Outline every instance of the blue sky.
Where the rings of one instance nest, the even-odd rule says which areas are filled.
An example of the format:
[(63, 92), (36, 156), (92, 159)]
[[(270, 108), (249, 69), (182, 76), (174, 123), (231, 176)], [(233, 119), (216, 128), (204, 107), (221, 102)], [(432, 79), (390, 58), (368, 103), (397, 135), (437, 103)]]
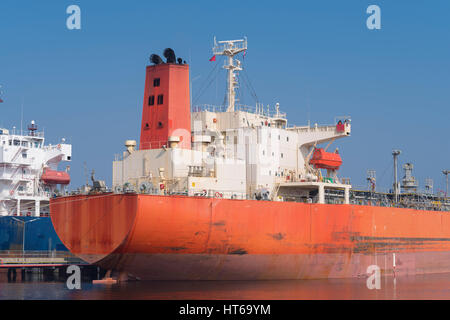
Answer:
[[(220, 1), (41, 1), (1, 0), (0, 5), (0, 82), (5, 102), (0, 105), (0, 124), (8, 128), (20, 127), (21, 105), (24, 100), (24, 124), (33, 119), (46, 131), (47, 143), (57, 143), (62, 136), (73, 144), (73, 160), (71, 164), (72, 189), (85, 182), (83, 162), (110, 186), (114, 154), (124, 151), (123, 142), (127, 139), (139, 139), (145, 70), (150, 53), (160, 53), (168, 46), (190, 63), (192, 77), (199, 77), (193, 83), (194, 97), (213, 66), (211, 49), (214, 36), (224, 40), (248, 37), (248, 49), (244, 62), (246, 71), (261, 103), (273, 105), (279, 101), (282, 110), (288, 113), (290, 124), (302, 125), (308, 123), (331, 124), (335, 116), (348, 115), (352, 116), (353, 132), (350, 138), (337, 141), (333, 146), (339, 147), (344, 163), (339, 175), (350, 178), (354, 185), (365, 185), (366, 169), (376, 169), (379, 188), (388, 188), (392, 182), (392, 148), (401, 148), (400, 163), (414, 162), (415, 174), (422, 188), (426, 177), (434, 178), (435, 190), (444, 188), (442, 169), (450, 169), (449, 123), (450, 119), (450, 1), (430, 1), (232, 1), (227, 4)], [(195, 102), (217, 104), (223, 103), (224, 83), (220, 78)], [(82, 30), (66, 29), (66, 8), (73, 3), (81, 7)], [(368, 30), (366, 26), (366, 9), (371, 3), (381, 7), (381, 30)], [(251, 96), (244, 91), (242, 99), (245, 104), (255, 104)]]

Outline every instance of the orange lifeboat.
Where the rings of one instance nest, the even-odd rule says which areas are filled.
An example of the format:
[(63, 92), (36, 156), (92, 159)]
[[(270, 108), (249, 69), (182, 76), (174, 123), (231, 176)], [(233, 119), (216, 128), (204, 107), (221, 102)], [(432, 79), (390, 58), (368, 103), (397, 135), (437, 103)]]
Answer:
[(58, 171), (47, 169), (46, 168), (43, 174), (42, 173), (41, 180), (46, 184), (59, 184), (66, 185), (70, 183), (70, 177), (68, 173), (63, 171)]
[(342, 163), (342, 160), (338, 152), (330, 153), (332, 152), (327, 152), (322, 148), (317, 148), (314, 152), (311, 161), (310, 159), (310, 164), (314, 165), (315, 168), (324, 169), (334, 170), (338, 170)]

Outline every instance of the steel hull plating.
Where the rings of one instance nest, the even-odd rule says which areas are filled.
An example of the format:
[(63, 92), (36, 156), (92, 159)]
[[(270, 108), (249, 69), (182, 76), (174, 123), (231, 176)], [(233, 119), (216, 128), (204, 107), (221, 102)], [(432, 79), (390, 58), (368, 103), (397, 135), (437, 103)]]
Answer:
[(51, 200), (51, 216), (55, 229), (63, 243), (76, 255), (88, 262), (98, 264), (104, 268), (127, 272), (142, 279), (187, 280), (219, 280), (298, 279), (354, 277), (366, 276), (367, 266), (377, 264), (384, 273), (397, 275), (450, 272), (450, 213), (368, 206), (310, 204), (245, 200), (230, 200), (176, 196), (130, 195), (107, 194), (102, 195), (64, 197)]

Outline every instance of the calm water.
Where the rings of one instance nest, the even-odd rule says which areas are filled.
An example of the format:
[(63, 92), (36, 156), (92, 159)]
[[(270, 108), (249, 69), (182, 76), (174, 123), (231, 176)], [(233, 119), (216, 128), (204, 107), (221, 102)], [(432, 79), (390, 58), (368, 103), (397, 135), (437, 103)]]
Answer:
[(23, 282), (19, 273), (16, 282), (9, 282), (3, 272), (0, 276), (0, 299), (62, 299), (66, 300), (97, 299), (105, 300), (110, 299), (198, 299), (255, 299), (259, 300), (270, 299), (306, 300), (313, 299), (377, 299), (381, 300), (400, 299), (450, 299), (450, 274), (442, 274), (407, 277), (399, 277), (395, 280), (389, 276), (381, 279), (381, 289), (368, 290), (366, 286), (366, 279), (311, 280), (295, 281), (175, 281), (147, 281), (123, 283), (112, 285), (94, 285), (90, 282), (83, 282), (81, 290), (68, 290), (64, 281), (43, 281), (42, 276), (31, 274), (27, 276), (27, 281)]

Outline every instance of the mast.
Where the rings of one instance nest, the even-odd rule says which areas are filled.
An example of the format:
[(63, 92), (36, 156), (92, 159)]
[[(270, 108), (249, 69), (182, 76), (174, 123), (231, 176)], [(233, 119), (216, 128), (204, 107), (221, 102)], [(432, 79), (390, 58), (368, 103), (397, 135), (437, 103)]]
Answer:
[(398, 201), (399, 187), (397, 175), (397, 167), (398, 169), (397, 160), (399, 154), (400, 156), (401, 151), (399, 150), (394, 150), (393, 149), (392, 154), (394, 158), (394, 187), (395, 203), (399, 202)]
[(217, 42), (214, 36), (214, 44), (213, 51), (214, 55), (222, 55), (227, 57), (226, 64), (222, 67), (228, 70), (227, 79), (227, 112), (234, 112), (235, 104), (235, 91), (237, 83), (237, 76), (234, 72), (242, 70), (241, 63), (240, 61), (234, 58), (235, 55), (246, 50), (247, 48), (247, 38), (236, 40), (219, 41)]
[(450, 172), (450, 170), (443, 170), (442, 172), (446, 177), (446, 191), (445, 196), (448, 197), (448, 175)]

